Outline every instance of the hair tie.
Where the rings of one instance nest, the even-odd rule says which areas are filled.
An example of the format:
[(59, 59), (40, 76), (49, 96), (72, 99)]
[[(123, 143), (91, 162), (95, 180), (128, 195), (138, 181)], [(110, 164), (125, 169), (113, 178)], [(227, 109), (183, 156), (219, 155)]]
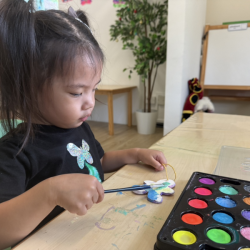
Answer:
[(88, 25), (78, 18), (78, 17), (74, 9), (70, 6), (68, 9), (68, 14), (70, 15), (83, 24), (88, 28), (92, 35), (93, 35), (92, 31)]

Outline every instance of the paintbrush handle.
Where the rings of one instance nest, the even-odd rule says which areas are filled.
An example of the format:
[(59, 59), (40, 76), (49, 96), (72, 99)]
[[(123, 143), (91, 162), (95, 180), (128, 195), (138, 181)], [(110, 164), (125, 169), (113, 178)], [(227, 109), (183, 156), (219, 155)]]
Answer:
[(135, 186), (124, 188), (113, 189), (105, 190), (104, 193), (111, 193), (115, 192), (128, 191), (139, 190), (148, 189), (152, 187), (149, 185), (142, 185), (144, 186), (139, 185), (137, 186)]

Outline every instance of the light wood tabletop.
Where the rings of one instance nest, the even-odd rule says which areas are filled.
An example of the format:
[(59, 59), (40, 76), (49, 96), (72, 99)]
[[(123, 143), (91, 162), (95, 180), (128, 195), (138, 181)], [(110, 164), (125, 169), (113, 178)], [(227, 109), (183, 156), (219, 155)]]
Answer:
[[(163, 204), (155, 204), (148, 202), (146, 196), (140, 195), (136, 195), (131, 192), (116, 193), (106, 194), (104, 200), (99, 204), (93, 206), (85, 216), (79, 217), (66, 211), (60, 215), (48, 224), (14, 248), (16, 250), (47, 250), (58, 249), (63, 250), (76, 249), (101, 250), (99, 249), (112, 250), (134, 250), (138, 249), (149, 250), (153, 250), (157, 235), (172, 209), (191, 175), (195, 171), (213, 173), (216, 166), (221, 147), (222, 145), (250, 148), (250, 117), (245, 116), (223, 115), (218, 114), (196, 113), (174, 130), (157, 142), (151, 148), (164, 152), (169, 164), (175, 167), (177, 175), (175, 195), (163, 197)], [(125, 166), (103, 183), (104, 189), (110, 189), (129, 186), (138, 184), (142, 184), (144, 180), (151, 180), (156, 181), (167, 177), (165, 171), (157, 172), (150, 167), (142, 164), (136, 164)], [(170, 168), (168, 172), (171, 179), (173, 179), (174, 175)]]
[(96, 95), (107, 95), (108, 97), (108, 107), (109, 127), (109, 135), (114, 135), (114, 131), (113, 114), (113, 95), (116, 94), (127, 93), (127, 113), (128, 125), (129, 127), (132, 126), (132, 90), (137, 87), (136, 86), (126, 85), (98, 85), (98, 89), (96, 91)]

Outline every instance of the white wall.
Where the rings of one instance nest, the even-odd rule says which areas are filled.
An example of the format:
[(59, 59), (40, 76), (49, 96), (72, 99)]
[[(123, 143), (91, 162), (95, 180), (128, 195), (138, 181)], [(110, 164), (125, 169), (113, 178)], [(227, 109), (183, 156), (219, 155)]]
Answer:
[[(239, 21), (250, 20), (250, 0), (208, 0), (207, 3), (206, 24), (213, 25), (217, 25), (221, 24), (225, 22)], [(239, 101), (213, 101), (215, 108), (215, 113), (233, 114), (246, 115), (250, 115), (249, 102)]]
[(184, 104), (188, 95), (188, 80), (195, 77), (199, 78), (200, 65), (201, 43), (205, 23), (206, 11), (206, 0), (169, 0), (168, 32), (167, 62), (165, 98), (164, 136), (166, 134), (179, 125), (181, 121), (182, 112)]
[[(133, 74), (131, 80), (128, 79), (128, 75), (126, 72), (122, 72), (125, 67), (134, 67), (134, 59), (132, 53), (127, 50), (122, 50), (122, 45), (121, 41), (118, 42), (110, 41), (109, 29), (111, 25), (115, 23), (116, 17), (116, 8), (113, 7), (113, 0), (94, 0), (91, 4), (83, 5), (85, 6), (80, 5), (80, 0), (75, 0), (64, 3), (60, 0), (59, 3), (59, 9), (64, 10), (71, 6), (76, 10), (81, 9), (87, 12), (90, 21), (91, 27), (95, 32), (95, 36), (101, 47), (104, 51), (106, 58), (106, 63), (101, 84), (112, 85), (137, 85), (139, 88), (133, 91), (133, 124), (135, 124), (135, 111), (139, 109), (142, 102), (142, 92), (139, 78), (136, 73)], [(114, 96), (114, 123), (127, 124), (127, 96), (124, 94), (118, 94)], [(162, 64), (159, 68), (155, 86), (154, 96), (158, 97), (158, 94), (164, 95), (165, 85), (165, 76), (166, 66)], [(98, 121), (108, 122), (108, 110), (107, 105), (96, 102), (96, 106), (92, 114), (91, 120)], [(163, 106), (159, 106), (158, 122), (163, 122), (164, 111), (163, 110)], [(98, 100), (104, 103), (107, 103), (107, 96), (96, 96)], [(153, 108), (158, 106), (157, 103)]]

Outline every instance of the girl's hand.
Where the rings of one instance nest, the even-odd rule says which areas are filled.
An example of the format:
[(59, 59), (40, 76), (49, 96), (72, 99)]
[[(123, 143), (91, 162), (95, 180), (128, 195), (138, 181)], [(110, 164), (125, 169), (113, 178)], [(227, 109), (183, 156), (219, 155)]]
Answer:
[(71, 213), (79, 215), (83, 215), (87, 213), (87, 210), (91, 208), (94, 203), (98, 203), (102, 201), (104, 197), (104, 192), (103, 187), (99, 181), (94, 177), (90, 175), (82, 174), (66, 174), (50, 178), (50, 200), (55, 204), (53, 205), (58, 205), (69, 211)]
[(164, 169), (163, 165), (161, 164), (167, 164), (167, 161), (164, 155), (161, 151), (156, 150), (139, 148), (137, 153), (138, 159), (138, 161), (141, 161), (146, 164), (150, 165), (156, 169), (156, 170), (160, 171)]

